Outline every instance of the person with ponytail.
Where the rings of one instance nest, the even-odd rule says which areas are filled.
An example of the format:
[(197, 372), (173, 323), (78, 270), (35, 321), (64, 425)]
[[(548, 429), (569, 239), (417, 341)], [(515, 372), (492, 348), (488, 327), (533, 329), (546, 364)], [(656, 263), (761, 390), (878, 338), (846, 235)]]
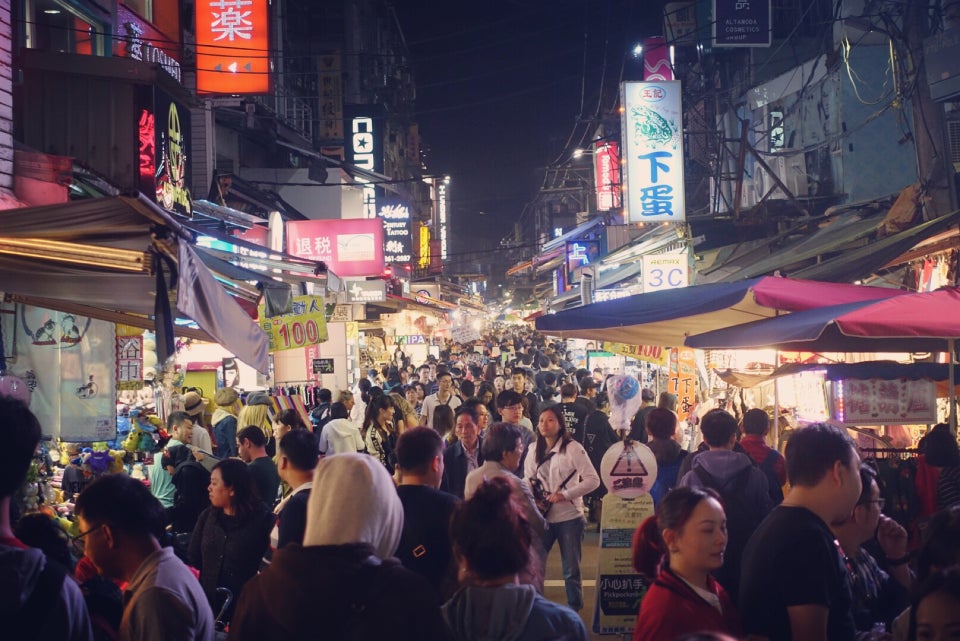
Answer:
[(456, 506), (451, 522), (451, 536), (461, 587), (441, 609), (455, 641), (474, 641), (478, 639), (509, 639), (513, 641), (538, 641), (544, 639), (563, 639), (567, 641), (586, 641), (587, 635), (583, 622), (573, 610), (545, 599), (534, 586), (519, 583), (518, 575), (528, 567), (534, 534), (524, 512), (514, 501), (512, 483), (499, 475), (483, 480), (469, 499)]
[(679, 636), (696, 632), (713, 632), (738, 635), (740, 631), (739, 616), (728, 594), (709, 574), (722, 566), (724, 550), (727, 542), (726, 520), (719, 496), (710, 488), (678, 487), (666, 494), (657, 507), (656, 514), (642, 522), (633, 536), (633, 566), (636, 571), (646, 576), (652, 583), (642, 601), (633, 637), (634, 641), (671, 641)]

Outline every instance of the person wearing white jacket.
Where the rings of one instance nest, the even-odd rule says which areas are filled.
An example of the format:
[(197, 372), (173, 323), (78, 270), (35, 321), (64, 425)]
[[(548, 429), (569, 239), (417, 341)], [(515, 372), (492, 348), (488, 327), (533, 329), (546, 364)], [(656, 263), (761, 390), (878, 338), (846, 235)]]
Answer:
[(582, 497), (599, 487), (600, 479), (585, 449), (567, 432), (565, 419), (558, 404), (540, 408), (537, 437), (533, 445), (535, 451), (525, 459), (524, 477), (534, 486), (538, 481), (545, 491), (550, 506), (546, 516), (548, 526), (543, 539), (544, 553), (548, 555), (555, 541), (559, 544), (568, 606), (577, 611), (583, 609), (583, 594), (580, 567), (581, 549), (585, 526)]

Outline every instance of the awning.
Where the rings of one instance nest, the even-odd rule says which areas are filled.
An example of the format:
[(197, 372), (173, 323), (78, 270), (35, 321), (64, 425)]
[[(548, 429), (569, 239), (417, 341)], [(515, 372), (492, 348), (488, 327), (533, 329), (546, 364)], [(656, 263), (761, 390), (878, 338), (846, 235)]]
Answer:
[[(18, 300), (66, 311), (82, 306), (90, 317), (116, 322), (117, 314), (125, 314), (154, 323), (160, 345), (162, 333), (174, 331), (172, 316), (156, 327), (155, 317), (168, 295), (166, 289), (174, 273), (178, 310), (197, 323), (206, 336), (221, 344), (245, 362), (263, 372), (268, 370), (268, 340), (266, 335), (223, 288), (189, 245), (190, 233), (170, 215), (140, 194), (85, 200), (60, 204), (0, 211), (0, 237), (15, 240), (53, 241), (77, 247), (103, 247), (105, 254), (112, 250), (124, 250), (149, 257), (147, 264), (137, 271), (118, 270), (117, 266), (94, 258), (82, 263), (52, 255), (0, 254), (1, 291), (19, 296)], [(163, 266), (167, 278), (157, 278), (157, 266)]]
[(541, 253), (547, 253), (558, 248), (562, 249), (566, 241), (577, 239), (602, 223), (603, 221), (601, 217), (596, 217), (576, 227), (570, 231), (565, 233), (558, 237), (552, 239), (544, 244), (541, 249)]

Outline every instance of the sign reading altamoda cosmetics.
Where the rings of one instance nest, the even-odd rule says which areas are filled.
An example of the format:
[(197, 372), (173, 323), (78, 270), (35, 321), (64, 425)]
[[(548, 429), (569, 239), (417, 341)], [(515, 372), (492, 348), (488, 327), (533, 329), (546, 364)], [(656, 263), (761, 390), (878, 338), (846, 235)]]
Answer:
[(141, 192), (154, 198), (159, 206), (170, 211), (174, 211), (190, 216), (192, 209), (188, 182), (191, 175), (190, 150), (190, 111), (157, 87), (145, 87), (140, 91), (138, 127), (140, 188)]
[(379, 276), (384, 268), (383, 247), (383, 227), (379, 219), (347, 219), (292, 221), (286, 223), (287, 252), (298, 257), (325, 262), (330, 270), (338, 276), (354, 277), (361, 276)]
[(195, 8), (196, 22), (196, 35), (197, 93), (262, 94), (270, 91), (268, 0), (197, 0)]
[(770, 47), (772, 42), (771, 0), (714, 0), (713, 45), (717, 47)]
[(679, 81), (665, 82), (624, 82), (621, 86), (621, 102), (624, 106), (622, 126), (625, 147), (622, 160), (625, 171), (627, 219), (630, 223), (665, 221), (679, 222), (685, 219), (682, 123), (681, 86)]
[(394, 199), (380, 199), (378, 217), (382, 220), (384, 244), (384, 259), (386, 263), (394, 263), (409, 264), (413, 261), (412, 252), (411, 223), (412, 218), (410, 205), (405, 201)]

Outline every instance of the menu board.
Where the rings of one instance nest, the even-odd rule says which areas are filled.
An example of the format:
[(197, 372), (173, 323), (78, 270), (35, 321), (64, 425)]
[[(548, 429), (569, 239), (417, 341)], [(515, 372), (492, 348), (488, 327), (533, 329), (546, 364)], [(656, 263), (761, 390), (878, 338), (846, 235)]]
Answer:
[(937, 422), (936, 401), (936, 383), (930, 380), (910, 380), (902, 378), (889, 380), (877, 379), (849, 379), (833, 382), (831, 393), (831, 409), (834, 420), (849, 425), (931, 424)]

